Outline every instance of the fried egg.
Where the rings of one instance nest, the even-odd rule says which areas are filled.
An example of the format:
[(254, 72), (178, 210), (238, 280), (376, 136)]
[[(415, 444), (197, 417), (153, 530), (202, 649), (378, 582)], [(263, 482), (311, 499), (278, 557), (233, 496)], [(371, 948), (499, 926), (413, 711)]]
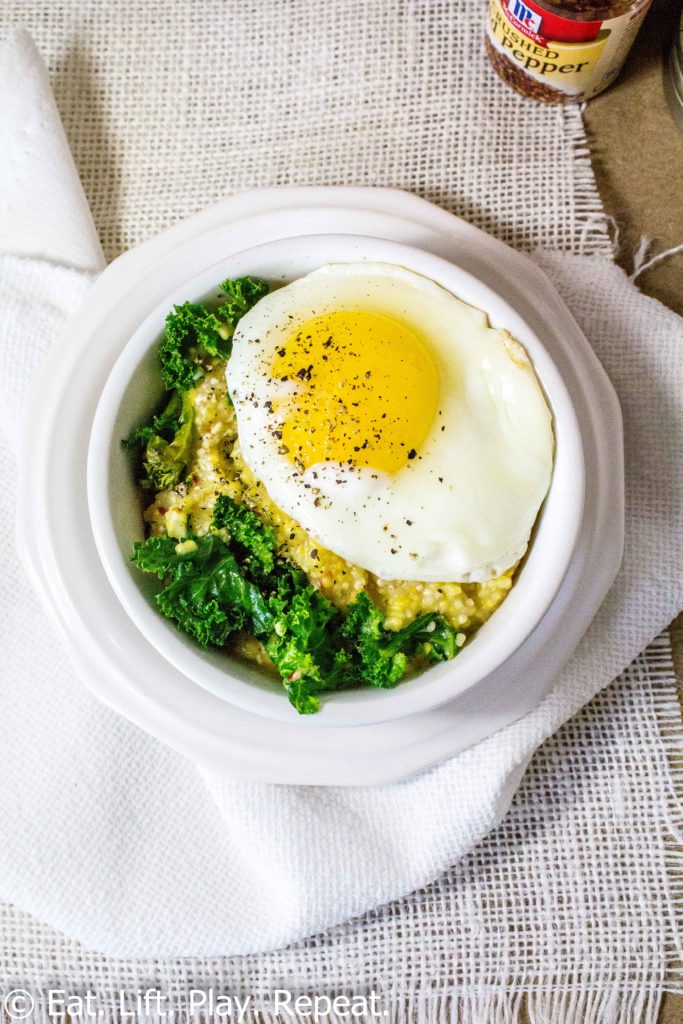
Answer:
[(522, 557), (551, 479), (554, 447), (551, 412), (524, 348), (505, 331), (490, 327), (486, 315), (427, 278), (399, 266), (364, 262), (325, 266), (264, 297), (239, 321), (227, 370), (228, 389), (235, 408), (242, 457), (276, 504), (295, 519), (324, 547), (384, 579), (480, 582), (502, 574)]

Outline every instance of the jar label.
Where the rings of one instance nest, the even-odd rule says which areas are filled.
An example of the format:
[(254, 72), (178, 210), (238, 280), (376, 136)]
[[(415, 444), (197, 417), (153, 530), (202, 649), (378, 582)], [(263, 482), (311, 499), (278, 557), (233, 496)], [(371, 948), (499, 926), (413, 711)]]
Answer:
[[(487, 34), (493, 49), (506, 58), (505, 67), (497, 66), (503, 77), (532, 95), (551, 100), (558, 92), (576, 100), (589, 99), (607, 87), (618, 74), (652, 0), (640, 0), (625, 14), (605, 20), (577, 21), (546, 11), (533, 0), (490, 0)], [(532, 82), (523, 83), (525, 77), (546, 86), (544, 90), (535, 89)]]

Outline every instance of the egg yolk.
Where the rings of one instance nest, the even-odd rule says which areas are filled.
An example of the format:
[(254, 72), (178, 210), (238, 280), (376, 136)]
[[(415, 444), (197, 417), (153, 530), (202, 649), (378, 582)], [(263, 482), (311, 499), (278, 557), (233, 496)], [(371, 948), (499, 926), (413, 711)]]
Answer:
[(409, 327), (385, 315), (362, 311), (331, 312), (303, 323), (278, 348), (271, 371), (275, 380), (295, 383), (294, 393), (272, 404), (280, 422), (275, 432), (282, 452), (295, 464), (307, 469), (322, 462), (338, 462), (357, 467), (367, 467), (386, 473), (395, 473), (417, 455), (437, 413), (439, 382), (437, 369), (425, 344)]

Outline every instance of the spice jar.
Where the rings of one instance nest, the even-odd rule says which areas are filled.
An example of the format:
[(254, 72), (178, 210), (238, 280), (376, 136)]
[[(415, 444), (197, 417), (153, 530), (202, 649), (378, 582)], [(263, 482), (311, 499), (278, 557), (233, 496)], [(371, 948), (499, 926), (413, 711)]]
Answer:
[(490, 0), (486, 34), (486, 47), (494, 69), (505, 82), (523, 95), (545, 102), (580, 102), (591, 98), (608, 87), (617, 77), (652, 0), (556, 0), (552, 3), (541, 0)]
[(683, 130), (683, 13), (682, 11), (676, 34), (668, 57), (665, 81), (665, 91), (670, 110), (678, 126)]

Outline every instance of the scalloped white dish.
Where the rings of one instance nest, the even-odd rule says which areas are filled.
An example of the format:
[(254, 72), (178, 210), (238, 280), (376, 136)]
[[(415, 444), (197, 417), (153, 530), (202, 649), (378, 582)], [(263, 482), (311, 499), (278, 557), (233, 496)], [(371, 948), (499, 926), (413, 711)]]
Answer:
[[(22, 464), (32, 469), (20, 481), (19, 541), (28, 570), (84, 681), (103, 701), (200, 764), (239, 778), (291, 783), (374, 784), (402, 778), (471, 745), (527, 712), (540, 701), (589, 624), (619, 568), (622, 547), (623, 479), (620, 419), (617, 397), (591, 349), (551, 284), (531, 261), (467, 224), (413, 196), (385, 189), (267, 189), (235, 196), (182, 223), (116, 261), (100, 278), (36, 381)], [(585, 468), (585, 500), (578, 539), (561, 582), (527, 636), (498, 664), (461, 688), (452, 700), (443, 688), (428, 710), (400, 709), (398, 719), (363, 725), (330, 722), (322, 729), (297, 716), (271, 717), (223, 700), (191, 678), (186, 665), (173, 664), (131, 620), (105, 574), (90, 526), (85, 477), (88, 443), (99, 398), (119, 356), (146, 319), (197, 276), (213, 285), (223, 273), (216, 271), (246, 249), (308, 233), (353, 234), (409, 246), (442, 257), (498, 296), (543, 343), (575, 409)], [(51, 456), (55, 450), (66, 454), (58, 461)], [(402, 686), (407, 694), (419, 679)]]

